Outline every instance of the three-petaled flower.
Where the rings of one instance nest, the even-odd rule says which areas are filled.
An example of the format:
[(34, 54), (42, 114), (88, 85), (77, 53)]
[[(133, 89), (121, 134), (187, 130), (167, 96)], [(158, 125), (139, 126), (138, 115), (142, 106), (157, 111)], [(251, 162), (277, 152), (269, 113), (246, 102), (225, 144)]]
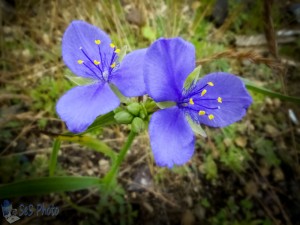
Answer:
[(145, 61), (144, 76), (147, 93), (157, 102), (162, 102), (171, 101), (176, 104), (172, 107), (160, 110), (154, 113), (150, 121), (149, 128), (150, 142), (156, 163), (160, 166), (172, 167), (186, 163), (193, 156), (195, 139), (191, 126), (189, 125), (188, 118), (194, 123), (199, 124), (203, 124), (214, 127), (223, 127), (233, 123), (241, 119), (252, 102), (252, 98), (248, 93), (242, 81), (237, 77), (227, 73), (219, 72), (208, 74), (198, 81), (194, 82), (189, 88), (184, 87), (185, 80), (195, 67), (195, 50), (193, 45), (180, 38), (165, 39), (161, 38), (152, 44), (148, 49), (144, 59)]
[(128, 97), (135, 97), (145, 94), (145, 87), (142, 74), (143, 70), (143, 60), (146, 49), (136, 50), (125, 56), (121, 63), (119, 57), (120, 49), (113, 44), (107, 34), (98, 28), (92, 25), (82, 21), (73, 21), (65, 31), (62, 42), (62, 50), (63, 60), (73, 73), (81, 77), (93, 80), (90, 84), (82, 86), (78, 86), (70, 90), (60, 98), (55, 109), (63, 121), (65, 121), (69, 130), (76, 133), (85, 131), (89, 125), (91, 125), (97, 116), (104, 114), (116, 108), (120, 104), (119, 100), (108, 84), (112, 84), (116, 86), (122, 94)]

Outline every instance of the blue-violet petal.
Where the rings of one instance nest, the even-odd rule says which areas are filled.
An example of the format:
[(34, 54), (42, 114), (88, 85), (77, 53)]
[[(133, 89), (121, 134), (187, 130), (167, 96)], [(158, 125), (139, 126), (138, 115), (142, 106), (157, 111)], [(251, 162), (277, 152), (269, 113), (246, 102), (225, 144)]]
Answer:
[(112, 91), (107, 83), (97, 83), (92, 85), (82, 86), (78, 86), (73, 88), (63, 95), (59, 100), (56, 106), (56, 110), (61, 119), (66, 122), (68, 128), (71, 132), (78, 133), (85, 131), (93, 122), (97, 116), (102, 115), (111, 111), (117, 107), (120, 102), (116, 95)]
[(171, 168), (175, 165), (181, 165), (185, 163), (192, 157), (194, 150), (194, 145), (195, 141), (193, 132), (188, 123), (186, 119), (184, 114), (176, 107), (165, 109), (155, 112), (152, 116), (149, 126), (150, 142), (156, 163), (160, 166), (166, 166)]

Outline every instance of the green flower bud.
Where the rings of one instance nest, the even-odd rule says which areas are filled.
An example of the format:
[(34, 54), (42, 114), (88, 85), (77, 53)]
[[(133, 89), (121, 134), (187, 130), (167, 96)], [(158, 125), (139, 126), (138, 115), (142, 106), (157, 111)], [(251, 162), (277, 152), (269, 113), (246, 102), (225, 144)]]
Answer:
[(142, 105), (140, 112), (139, 113), (139, 117), (143, 119), (145, 119), (146, 118), (148, 114), (146, 108), (143, 106)]
[(135, 117), (132, 122), (132, 126), (131, 128), (134, 132), (138, 133), (143, 131), (146, 127), (145, 123), (141, 118), (137, 117)]
[(127, 106), (128, 111), (134, 115), (137, 116), (139, 114), (141, 107), (139, 103), (135, 102), (132, 103)]
[(133, 118), (133, 115), (126, 111), (119, 111), (121, 112), (117, 112), (114, 116), (115, 120), (119, 123), (126, 124), (132, 123), (131, 122)]

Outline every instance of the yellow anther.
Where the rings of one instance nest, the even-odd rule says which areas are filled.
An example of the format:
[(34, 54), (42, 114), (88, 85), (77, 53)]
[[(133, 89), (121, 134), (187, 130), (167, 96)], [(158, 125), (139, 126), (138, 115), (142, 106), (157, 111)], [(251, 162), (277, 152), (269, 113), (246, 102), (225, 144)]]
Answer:
[(98, 38), (96, 41), (95, 39), (95, 44), (97, 44), (97, 45), (101, 44), (101, 42)]
[(214, 115), (211, 114), (207, 117), (211, 120), (214, 119)]
[(211, 82), (206, 83), (210, 86), (214, 86), (214, 84), (215, 83)]
[(111, 48), (115, 48), (115, 46), (112, 42), (110, 45)]
[(201, 110), (200, 110), (198, 114), (201, 116), (206, 114), (205, 111)]
[(218, 97), (217, 100), (219, 103), (222, 103), (222, 98), (220, 97)]
[(205, 89), (201, 92), (201, 96), (204, 96), (206, 94), (207, 90)]
[(76, 61), (79, 63), (77, 64), (81, 64), (85, 61), (81, 60)]
[(93, 61), (95, 65), (99, 65), (101, 63), (99, 61), (95, 60)]
[(114, 52), (118, 54), (118, 52), (119, 54), (121, 50), (120, 49), (116, 49)]
[(115, 61), (113, 64), (112, 63), (110, 67), (112, 68), (115, 68), (116, 64)]
[(192, 98), (189, 99), (189, 104), (194, 105), (194, 102)]

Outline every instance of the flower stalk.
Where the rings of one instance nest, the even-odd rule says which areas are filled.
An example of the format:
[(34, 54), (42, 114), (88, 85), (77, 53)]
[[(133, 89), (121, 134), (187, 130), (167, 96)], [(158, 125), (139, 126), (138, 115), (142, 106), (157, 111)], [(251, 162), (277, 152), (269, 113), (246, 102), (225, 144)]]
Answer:
[(112, 183), (116, 179), (119, 168), (122, 162), (123, 162), (126, 155), (133, 142), (134, 139), (137, 134), (136, 132), (132, 131), (130, 131), (130, 132), (127, 139), (117, 157), (117, 158), (114, 163), (111, 167), (110, 170), (102, 180), (106, 190), (108, 190)]

